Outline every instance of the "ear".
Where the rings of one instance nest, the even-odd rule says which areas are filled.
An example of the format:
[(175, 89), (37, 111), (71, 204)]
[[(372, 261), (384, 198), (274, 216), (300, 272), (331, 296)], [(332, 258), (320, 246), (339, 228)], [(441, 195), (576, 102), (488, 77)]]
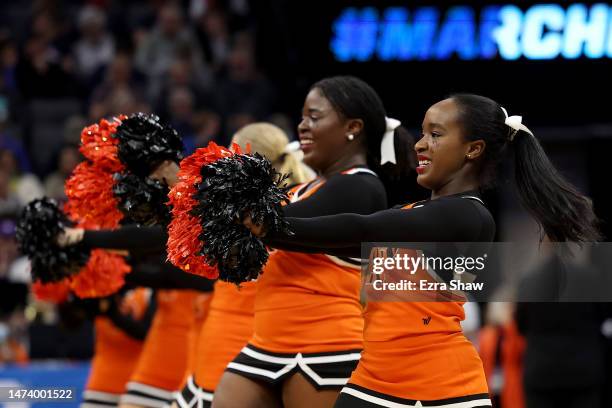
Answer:
[(479, 157), (484, 153), (486, 146), (486, 142), (483, 140), (477, 140), (468, 143), (467, 151), (465, 156), (471, 160), (475, 159)]
[(349, 119), (346, 124), (347, 134), (352, 134), (356, 136), (358, 135), (362, 132), (364, 125), (364, 123), (362, 119)]

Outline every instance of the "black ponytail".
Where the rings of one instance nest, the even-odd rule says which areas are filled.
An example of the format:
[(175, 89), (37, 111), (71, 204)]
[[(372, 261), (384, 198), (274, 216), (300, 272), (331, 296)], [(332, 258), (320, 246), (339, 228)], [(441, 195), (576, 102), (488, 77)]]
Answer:
[(416, 157), (414, 149), (414, 139), (407, 130), (400, 126), (394, 130), (394, 145), (396, 153), (396, 164), (388, 163), (382, 166), (380, 165), (381, 157), (380, 149), (383, 136), (386, 130), (386, 111), (380, 98), (372, 87), (360, 79), (350, 76), (337, 76), (324, 79), (314, 84), (310, 89), (318, 89), (330, 102), (336, 111), (347, 119), (362, 119), (364, 124), (360, 139), (364, 142), (367, 155), (368, 166), (378, 174), (385, 186), (390, 204), (397, 204), (405, 201), (405, 196), (411, 196), (413, 183), (402, 183), (402, 181), (415, 179)]
[(505, 115), (499, 103), (485, 97), (468, 94), (457, 94), (451, 96), (459, 108), (464, 135), (469, 140), (484, 140), (486, 144), (485, 152), (482, 158), (480, 175), (481, 185), (486, 186), (494, 183), (497, 167), (508, 150), (513, 157), (515, 172), (515, 179), (520, 199), (523, 205), (538, 222), (551, 241), (560, 242), (593, 242), (601, 238), (598, 228), (598, 219), (594, 213), (591, 200), (577, 191), (575, 187), (562, 177), (550, 161), (537, 139), (521, 129), (511, 138), (513, 131), (505, 123)]
[(580, 193), (575, 187), (562, 177), (550, 161), (537, 139), (524, 131), (519, 131), (512, 142), (514, 152), (515, 176), (519, 196), (525, 208), (538, 220), (549, 239), (556, 242), (590, 242), (597, 241), (601, 238), (598, 228), (598, 219), (594, 213), (591, 200)]

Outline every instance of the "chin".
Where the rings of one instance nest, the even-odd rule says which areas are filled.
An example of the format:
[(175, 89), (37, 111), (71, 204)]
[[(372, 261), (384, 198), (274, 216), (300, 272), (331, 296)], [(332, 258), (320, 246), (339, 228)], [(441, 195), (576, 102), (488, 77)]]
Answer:
[(429, 181), (427, 176), (425, 175), (418, 175), (416, 180), (419, 185), (429, 190), (433, 190), (434, 189), (430, 182)]
[(303, 163), (313, 169), (316, 169), (318, 164), (315, 156), (313, 159), (312, 154), (309, 154), (304, 156), (302, 160)]

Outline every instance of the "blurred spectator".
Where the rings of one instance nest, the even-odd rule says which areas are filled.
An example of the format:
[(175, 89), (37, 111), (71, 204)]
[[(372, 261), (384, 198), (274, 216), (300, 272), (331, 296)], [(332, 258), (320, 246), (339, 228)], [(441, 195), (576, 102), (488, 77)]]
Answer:
[(24, 53), (17, 66), (17, 80), (22, 95), (27, 99), (32, 99), (38, 97), (57, 97), (74, 93), (69, 91), (72, 82), (70, 76), (61, 66), (57, 57), (53, 51), (49, 49), (43, 39), (35, 37), (28, 40), (25, 47)]
[(24, 318), (24, 314), (22, 310), (17, 310), (11, 314), (8, 322), (0, 321), (0, 363), (11, 363), (24, 364), (28, 362), (28, 354), (26, 346), (26, 341), (27, 337), (23, 334), (27, 332), (27, 323)]
[(213, 9), (202, 14), (198, 19), (198, 24), (196, 30), (196, 34), (202, 48), (206, 62), (210, 65), (214, 72), (218, 73), (224, 65), (229, 55), (231, 42), (231, 38), (226, 16), (222, 11)]
[(215, 89), (216, 103), (220, 111), (227, 115), (225, 126), (226, 134), (232, 134), (238, 129), (251, 122), (265, 118), (272, 112), (274, 100), (274, 92), (272, 86), (262, 74), (257, 71), (255, 60), (252, 39), (248, 32), (244, 32), (235, 37), (235, 43), (229, 55), (226, 74)]
[(491, 302), (486, 304), (486, 316), (485, 323), (478, 336), (478, 350), (482, 360), (491, 398), (494, 407), (525, 408), (525, 403), (522, 374), (523, 370), (523, 359), (525, 347), (525, 340), (519, 333), (513, 320), (514, 304), (507, 302)]
[(157, 100), (160, 92), (160, 84), (163, 77), (169, 70), (174, 60), (178, 57), (191, 59), (194, 72), (196, 77), (205, 81), (209, 80), (197, 42), (188, 25), (184, 24), (182, 11), (178, 6), (169, 2), (160, 8), (156, 25), (148, 35), (144, 38), (136, 51), (135, 62), (138, 69), (147, 75), (150, 81), (148, 93), (150, 100)]
[(11, 198), (13, 193), (22, 207), (32, 200), (43, 196), (43, 188), (40, 182), (36, 176), (32, 174), (22, 172), (14, 155), (10, 150), (4, 149), (0, 149), (0, 173), (3, 173), (8, 179), (8, 191), (4, 195)]
[(50, 13), (42, 12), (35, 16), (32, 25), (32, 32), (25, 45), (23, 54), (19, 59), (16, 69), (18, 87), (24, 98), (29, 99), (40, 97), (56, 97), (76, 94), (77, 89), (71, 75), (72, 67), (69, 58), (64, 55), (66, 45), (60, 35), (59, 23)]
[(170, 114), (170, 101), (171, 95), (176, 88), (188, 88), (192, 96), (194, 106), (199, 106), (204, 105), (209, 106), (211, 103), (209, 93), (204, 83), (195, 76), (195, 74), (192, 60), (189, 58), (178, 58), (172, 62), (168, 75), (162, 80), (160, 95), (156, 104), (156, 111), (160, 116), (165, 117)]
[[(17, 246), (14, 238), (16, 222), (16, 214), (2, 214), (2, 210), (0, 208), (0, 278), (8, 277), (11, 266), (18, 256)], [(2, 203), (2, 199), (0, 196), (0, 203)]]
[(0, 150), (9, 150), (16, 158), (18, 162), (19, 168), (28, 173), (31, 169), (30, 160), (21, 140), (15, 137), (8, 132), (6, 127), (8, 125), (7, 121), (9, 117), (8, 104), (1, 94), (0, 97)]
[(65, 143), (69, 144), (80, 145), (80, 137), (82, 129), (88, 125), (86, 118), (79, 115), (74, 115), (66, 119), (64, 126), (64, 134), (63, 139)]
[(195, 130), (193, 125), (194, 103), (194, 98), (192, 93), (189, 88), (183, 87), (172, 89), (169, 98), (169, 124), (182, 136), (184, 143), (188, 143), (192, 144), (195, 137)]
[(56, 170), (45, 179), (44, 186), (46, 196), (62, 201), (66, 199), (64, 188), (65, 181), (70, 175), (76, 166), (82, 159), (77, 145), (65, 145), (60, 151), (58, 157)]
[(97, 72), (112, 61), (114, 55), (115, 49), (113, 37), (106, 30), (106, 16), (104, 12), (96, 6), (90, 5), (83, 7), (79, 15), (79, 28), (82, 35), (80, 40), (76, 44), (74, 48), (74, 56), (76, 64), (76, 73), (83, 79), (85, 83), (89, 83)]
[(609, 315), (606, 304), (567, 302), (560, 302), (559, 297), (567, 288), (562, 288), (557, 282), (563, 281), (558, 277), (573, 274), (587, 273), (588, 266), (563, 261), (552, 253), (549, 258), (534, 272), (523, 279), (519, 287), (519, 293), (538, 296), (541, 302), (537, 303), (522, 302), (517, 304), (516, 315), (517, 327), (526, 339), (526, 347), (523, 378), (527, 408), (544, 408), (553, 407), (600, 408), (603, 396), (602, 389), (605, 380), (604, 353), (604, 340), (601, 330), (602, 323)]
[(0, 218), (16, 218), (19, 213), (21, 207), (18, 199), (15, 194), (11, 193), (9, 188), (10, 180), (9, 174), (4, 170), (0, 167)]
[(204, 147), (212, 140), (219, 142), (218, 137), (221, 130), (221, 118), (217, 113), (210, 111), (202, 111), (195, 114), (193, 122), (196, 129), (196, 133), (193, 147), (186, 144), (186, 151), (194, 151), (195, 148)]
[(98, 121), (100, 118), (121, 113), (128, 114), (141, 110), (148, 111), (139, 88), (132, 67), (132, 62), (130, 56), (125, 53), (119, 53), (115, 57), (111, 64), (107, 69), (104, 81), (93, 91), (89, 112), (89, 119), (93, 122)]
[(102, 101), (98, 103), (92, 104), (89, 113), (89, 117), (92, 122), (97, 122), (100, 118), (117, 116), (121, 114), (129, 115), (138, 112), (149, 112), (150, 110), (148, 105), (138, 100), (135, 94), (128, 88), (120, 88), (115, 90)]
[(102, 83), (97, 86), (94, 90), (91, 99), (94, 102), (104, 99), (116, 89), (123, 88), (129, 88), (132, 92), (137, 93), (141, 90), (139, 79), (133, 69), (131, 56), (128, 53), (122, 52), (116, 54), (110, 64), (107, 68)]
[(269, 116), (268, 121), (273, 124), (274, 124), (283, 130), (287, 135), (290, 141), (297, 140), (296, 134), (296, 129), (291, 119), (288, 115), (278, 112), (276, 112)]
[(0, 42), (0, 66), (2, 71), (0, 81), (1, 85), (0, 90), (7, 93), (13, 97), (18, 92), (16, 78), (16, 69), (18, 58), (17, 45), (5, 35), (2, 35)]

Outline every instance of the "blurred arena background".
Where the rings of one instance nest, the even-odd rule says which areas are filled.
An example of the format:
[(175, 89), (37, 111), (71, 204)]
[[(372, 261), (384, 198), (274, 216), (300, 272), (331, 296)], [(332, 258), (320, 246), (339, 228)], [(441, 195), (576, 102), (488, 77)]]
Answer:
[[(275, 123), (295, 137), (303, 99), (310, 85), (325, 76), (349, 74), (361, 77), (379, 92), (390, 116), (398, 118), (418, 137), (423, 113), (433, 103), (456, 91), (484, 94), (502, 103), (511, 114), (522, 115), (562, 172), (593, 200), (607, 241), (612, 234), (609, 156), (612, 152), (612, 116), (610, 110), (612, 59), (612, 4), (589, 2), (553, 2), (543, 6), (531, 1), (514, 2), (452, 1), (325, 1), (235, 0), (133, 1), (103, 0), (81, 1), (42, 0), (0, 2), (0, 385), (61, 385), (83, 388), (92, 351), (92, 325), (66, 311), (32, 300), (28, 294), (27, 262), (18, 255), (14, 239), (15, 219), (26, 202), (43, 195), (63, 199), (63, 182), (81, 158), (77, 149), (81, 128), (104, 117), (141, 111), (154, 112), (178, 130), (185, 140), (187, 154), (212, 140), (226, 145), (235, 130), (251, 122), (265, 120)], [(586, 353), (576, 365), (576, 378), (549, 384), (552, 391), (585, 377), (607, 394), (612, 393), (612, 321), (603, 324), (597, 350), (582, 349), (580, 327), (573, 319), (597, 319), (588, 313), (576, 317), (563, 308), (529, 311), (546, 317), (565, 313), (567, 327), (553, 331), (552, 340), (567, 345), (567, 353)], [(500, 396), (512, 386), (512, 392), (521, 392), (521, 381), (512, 384), (506, 364), (507, 347), (516, 347), (516, 367), (521, 370), (526, 340), (517, 336), (513, 344), (504, 343), (505, 326), (511, 318), (511, 305), (482, 305), (469, 329), (475, 342), (484, 341), (491, 358), (492, 391)], [(500, 224), (500, 240), (522, 238), (530, 226), (511, 199), (512, 189), (503, 185), (489, 197)], [(612, 406), (610, 395), (603, 406)], [(589, 363), (595, 359), (603, 365)]]

